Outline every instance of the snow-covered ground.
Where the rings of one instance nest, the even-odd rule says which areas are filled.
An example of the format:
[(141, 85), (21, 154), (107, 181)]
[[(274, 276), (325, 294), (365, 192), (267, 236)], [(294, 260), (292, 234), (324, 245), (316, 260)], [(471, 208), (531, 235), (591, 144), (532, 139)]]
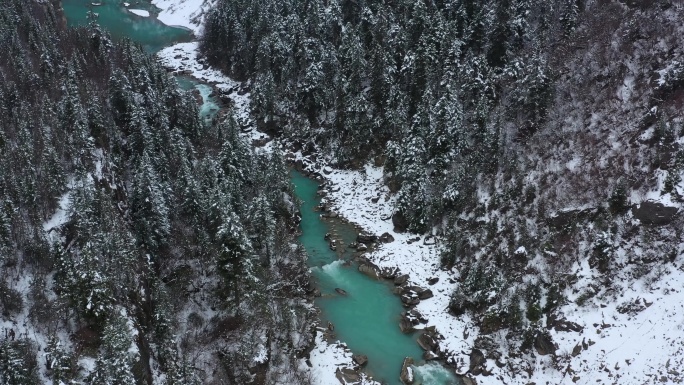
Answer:
[[(352, 359), (352, 352), (347, 349), (343, 344), (337, 343), (329, 343), (325, 340), (321, 331), (317, 331), (316, 340), (316, 346), (310, 354), (311, 374), (312, 384), (321, 385), (333, 385), (341, 383), (336, 376), (336, 371), (341, 368), (352, 368), (356, 366)], [(381, 385), (377, 382), (369, 379), (364, 375), (360, 385)], [(308, 365), (302, 361), (301, 367), (305, 370)]]
[(211, 7), (214, 3), (214, 0), (152, 0), (152, 4), (161, 9), (157, 17), (162, 23), (172, 26), (178, 26), (187, 28), (193, 31), (198, 36), (201, 32), (203, 19), (205, 14)]

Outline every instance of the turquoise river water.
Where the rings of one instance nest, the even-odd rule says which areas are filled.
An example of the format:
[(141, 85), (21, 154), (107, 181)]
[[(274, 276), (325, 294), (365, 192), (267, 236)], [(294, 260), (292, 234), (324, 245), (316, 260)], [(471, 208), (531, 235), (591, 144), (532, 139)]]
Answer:
[[(298, 239), (307, 251), (312, 274), (323, 296), (316, 300), (316, 304), (321, 310), (321, 324), (333, 323), (336, 337), (347, 345), (354, 353), (369, 356), (366, 371), (383, 384), (401, 385), (399, 378), (401, 363), (405, 357), (411, 356), (419, 366), (415, 369), (417, 385), (446, 385), (459, 383), (450, 371), (437, 364), (422, 364), (422, 351), (416, 343), (417, 334), (402, 334), (398, 326), (400, 313), (404, 310), (400, 301), (392, 292), (388, 283), (372, 279), (358, 272), (356, 265), (350, 262), (351, 254), (332, 251), (324, 237), (327, 232), (347, 245), (355, 240), (357, 233), (354, 227), (341, 221), (323, 220), (315, 209), (321, 200), (316, 193), (319, 183), (292, 170), (291, 179), (297, 196), (302, 203), (301, 235)], [(174, 43), (193, 40), (192, 32), (184, 29), (166, 26), (155, 19), (156, 9), (149, 1), (132, 0), (130, 8), (148, 10), (153, 16), (148, 18), (137, 16), (128, 11), (121, 0), (99, 0), (100, 5), (93, 7), (90, 0), (62, 0), (68, 24), (74, 26), (88, 24), (87, 13), (89, 9), (98, 14), (98, 23), (116, 38), (127, 37), (143, 45), (148, 52), (153, 53)], [(214, 100), (209, 97), (212, 88), (187, 77), (177, 77), (179, 87), (185, 90), (198, 89), (204, 101), (201, 111), (203, 118), (210, 118), (218, 108)], [(335, 288), (343, 288), (348, 293), (345, 297), (336, 293)]]

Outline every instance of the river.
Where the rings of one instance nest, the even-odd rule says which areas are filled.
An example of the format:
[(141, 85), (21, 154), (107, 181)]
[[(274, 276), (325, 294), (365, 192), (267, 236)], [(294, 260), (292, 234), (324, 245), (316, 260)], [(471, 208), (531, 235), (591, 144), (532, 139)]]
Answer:
[[(309, 264), (314, 279), (323, 295), (316, 300), (317, 307), (321, 309), (321, 325), (333, 324), (336, 337), (343, 342), (356, 354), (364, 354), (369, 358), (366, 370), (375, 379), (389, 385), (400, 385), (399, 375), (402, 362), (405, 357), (412, 357), (418, 365), (422, 364), (422, 351), (416, 342), (417, 334), (402, 334), (398, 326), (400, 314), (404, 309), (399, 298), (392, 293), (390, 284), (370, 278), (358, 272), (356, 264), (350, 263), (351, 253), (333, 252), (324, 237), (327, 232), (347, 245), (354, 241), (357, 233), (354, 227), (339, 220), (323, 220), (314, 208), (321, 202), (316, 193), (319, 183), (293, 170), (291, 176), (296, 195), (302, 203), (301, 210), (302, 216), (300, 241), (309, 255)], [(153, 53), (174, 43), (190, 41), (194, 38), (189, 30), (164, 25), (155, 18), (156, 11), (149, 1), (133, 0), (131, 8), (150, 11), (153, 17), (140, 17), (128, 11), (121, 0), (100, 0), (101, 5), (92, 6), (90, 0), (63, 0), (63, 6), (68, 24), (72, 26), (88, 24), (87, 14), (89, 10), (98, 14), (98, 23), (115, 38), (127, 37), (143, 45), (148, 52)], [(457, 384), (457, 379), (446, 369), (435, 363), (415, 367), (416, 379), (415, 384), (436, 385)], [(200, 111), (204, 118), (210, 118), (218, 107), (209, 96), (211, 88), (190, 78), (182, 77), (177, 78), (180, 88), (187, 90), (197, 88), (205, 101)], [(335, 292), (336, 287), (348, 292), (344, 297)]]

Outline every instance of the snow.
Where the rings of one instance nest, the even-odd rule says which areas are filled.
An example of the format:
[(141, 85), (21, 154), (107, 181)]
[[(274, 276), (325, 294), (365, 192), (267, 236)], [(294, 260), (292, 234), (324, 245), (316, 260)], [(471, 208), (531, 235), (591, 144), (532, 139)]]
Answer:
[(68, 213), (70, 209), (71, 205), (71, 193), (67, 192), (60, 198), (58, 207), (56, 211), (49, 220), (44, 223), (43, 226), (44, 231), (49, 232), (53, 229), (62, 225), (68, 221)]
[(150, 17), (150, 12), (145, 10), (135, 9), (129, 9), (129, 13), (130, 12), (141, 17)]
[[(335, 343), (330, 343), (326, 341), (320, 329), (316, 335), (316, 346), (310, 354), (311, 374), (312, 384), (323, 385), (332, 385), (340, 383), (335, 374), (338, 368), (352, 368), (356, 365), (353, 363), (351, 351), (347, 349), (345, 345), (339, 342)], [(381, 385), (377, 382), (371, 380), (362, 374), (362, 382), (358, 385)], [(307, 366), (302, 363), (302, 369), (306, 370)]]
[(201, 34), (202, 22), (205, 14), (213, 5), (216, 0), (152, 0), (152, 4), (161, 9), (157, 17), (162, 23), (171, 26), (185, 27), (193, 31), (197, 35)]

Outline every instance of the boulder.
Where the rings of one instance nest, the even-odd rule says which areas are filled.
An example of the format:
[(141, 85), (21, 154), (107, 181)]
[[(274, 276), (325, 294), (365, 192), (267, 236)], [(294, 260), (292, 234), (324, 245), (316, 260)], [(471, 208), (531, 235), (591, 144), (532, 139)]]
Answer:
[(418, 337), (417, 342), (422, 349), (426, 351), (430, 351), (436, 349), (438, 344), (434, 336), (433, 336), (426, 332), (424, 332)]
[(336, 251), (337, 249), (336, 240), (331, 240), (329, 243), (329, 247), (332, 251)]
[(356, 364), (360, 366), (364, 366), (368, 363), (368, 359), (366, 355), (354, 355), (353, 354), (352, 359)]
[(394, 280), (398, 274), (399, 270), (398, 268), (389, 268), (385, 267), (380, 270), (379, 274), (382, 278), (386, 279), (390, 279)]
[(363, 243), (358, 243), (356, 250), (360, 252), (365, 251), (369, 248)]
[(410, 333), (414, 331), (415, 330), (412, 321), (407, 318), (402, 317), (399, 323), (399, 326), (402, 333)]
[(475, 379), (470, 377), (464, 376), (459, 376), (461, 381), (463, 385), (477, 385), (477, 383)]
[(432, 285), (436, 284), (439, 280), (439, 278), (437, 277), (432, 277), (434, 278), (429, 278), (428, 281), (428, 285), (432, 286)]
[(402, 294), (401, 299), (404, 304), (408, 306), (412, 306), (416, 305), (420, 303), (420, 299), (415, 294), (409, 293), (404, 293), (406, 294)]
[(666, 206), (659, 202), (647, 201), (637, 205), (632, 205), (632, 213), (634, 217), (640, 220), (643, 224), (654, 225), (664, 225), (670, 223), (678, 212), (678, 208)]
[(393, 236), (387, 232), (385, 232), (379, 237), (379, 241), (383, 243), (390, 243), (394, 241), (395, 240)]
[(346, 384), (357, 383), (361, 381), (361, 377), (358, 372), (350, 368), (340, 368), (338, 367), (335, 373), (336, 377), (340, 382), (342, 384)]
[(423, 241), (424, 245), (432, 245), (436, 244), (435, 236), (429, 235), (425, 237)]
[(432, 351), (428, 350), (426, 350), (423, 354), (423, 359), (426, 361), (438, 360), (440, 357)]
[(396, 212), (396, 213), (392, 215), (392, 221), (394, 228), (394, 232), (399, 233), (405, 232), (408, 226), (408, 222), (405, 217), (401, 212)]
[(470, 356), (469, 371), (472, 372), (477, 368), (479, 368), (484, 364), (486, 363), (486, 359), (482, 351), (478, 349), (473, 349), (471, 352)]
[(535, 338), (534, 342), (534, 346), (536, 350), (539, 355), (555, 355), (556, 347), (551, 336), (547, 333), (539, 333)]
[(418, 297), (421, 301), (422, 300), (428, 299), (433, 297), (433, 292), (429, 289), (423, 289), (423, 290), (418, 292)]
[(348, 293), (344, 290), (340, 288), (335, 288), (335, 290), (338, 294), (343, 295), (345, 295), (345, 297)]
[(378, 239), (376, 235), (364, 233), (361, 233), (357, 235), (357, 239), (356, 240), (359, 244), (363, 243), (365, 244), (369, 244), (377, 241), (377, 239)]
[(403, 361), (401, 368), (400, 377), (401, 382), (406, 385), (411, 385), (414, 381), (413, 371), (411, 367), (414, 363), (414, 360), (410, 357), (406, 357)]
[(409, 277), (407, 274), (403, 274), (403, 275), (398, 276), (394, 279), (394, 283), (397, 287), (398, 286), (405, 284), (408, 281)]
[(359, 272), (360, 272), (372, 278), (378, 279), (378, 272), (376, 268), (372, 265), (365, 263), (361, 263), (358, 268)]

